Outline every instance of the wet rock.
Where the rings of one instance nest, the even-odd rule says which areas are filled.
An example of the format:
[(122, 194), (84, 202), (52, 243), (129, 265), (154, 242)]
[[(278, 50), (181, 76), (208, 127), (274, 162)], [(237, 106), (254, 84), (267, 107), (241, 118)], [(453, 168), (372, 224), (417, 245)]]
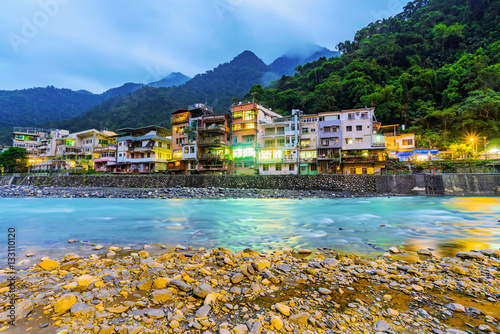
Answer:
[(485, 260), (486, 258), (486, 256), (478, 252), (459, 252), (455, 255), (458, 257), (464, 259), (470, 259), (481, 260)]
[(76, 296), (72, 294), (68, 294), (61, 296), (56, 302), (54, 306), (54, 313), (59, 314), (64, 313), (70, 310), (73, 305), (77, 302)]
[(298, 324), (300, 325), (307, 326), (309, 315), (307, 312), (300, 312), (302, 313), (292, 315), (289, 317), (289, 321), (292, 323)]
[(276, 309), (281, 313), (286, 316), (289, 316), (290, 314), (290, 309), (287, 305), (280, 303), (276, 303), (275, 306)]
[(172, 279), (174, 280), (170, 280), (168, 284), (171, 285), (173, 285), (186, 292), (191, 291), (192, 287), (188, 284), (183, 281), (176, 279)]
[(197, 310), (196, 315), (197, 318), (207, 317), (211, 309), (211, 306), (209, 305), (204, 305)]
[(463, 305), (456, 303), (450, 303), (443, 306), (446, 308), (456, 312), (465, 312), (465, 309)]
[(173, 298), (173, 294), (171, 290), (169, 289), (160, 289), (162, 290), (157, 290), (153, 291), (151, 295), (154, 300), (160, 303), (163, 303), (172, 299)]
[(378, 331), (388, 331), (390, 328), (390, 326), (386, 321), (382, 320), (378, 320), (374, 325), (374, 329)]
[(212, 286), (206, 283), (203, 283), (198, 285), (194, 288), (193, 293), (197, 296), (201, 298), (205, 298), (208, 294), (212, 293)]
[(43, 269), (49, 271), (51, 271), (59, 267), (59, 263), (58, 262), (53, 260), (48, 259), (43, 261), (38, 265)]

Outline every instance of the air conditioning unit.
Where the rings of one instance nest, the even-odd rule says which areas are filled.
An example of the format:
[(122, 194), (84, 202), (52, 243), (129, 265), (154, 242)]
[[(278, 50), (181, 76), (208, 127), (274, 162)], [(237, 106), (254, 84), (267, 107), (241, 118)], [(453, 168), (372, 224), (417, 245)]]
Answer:
[(288, 155), (284, 155), (284, 159), (288, 159)]

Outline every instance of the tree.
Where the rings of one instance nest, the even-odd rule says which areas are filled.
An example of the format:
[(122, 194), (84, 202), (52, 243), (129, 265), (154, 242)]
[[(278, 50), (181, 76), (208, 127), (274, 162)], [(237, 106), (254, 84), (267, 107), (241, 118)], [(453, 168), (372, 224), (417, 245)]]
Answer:
[(12, 173), (16, 171), (22, 171), (26, 169), (27, 163), (27, 152), (25, 148), (13, 147), (7, 148), (7, 150), (0, 154), (0, 165), (5, 169), (3, 170)]

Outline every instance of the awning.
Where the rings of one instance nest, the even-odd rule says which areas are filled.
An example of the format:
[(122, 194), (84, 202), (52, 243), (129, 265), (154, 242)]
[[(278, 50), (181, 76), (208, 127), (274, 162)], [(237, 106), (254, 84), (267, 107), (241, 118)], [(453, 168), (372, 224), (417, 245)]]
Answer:
[(415, 154), (422, 155), (434, 154), (438, 154), (439, 152), (439, 150), (437, 149), (416, 149), (414, 150)]

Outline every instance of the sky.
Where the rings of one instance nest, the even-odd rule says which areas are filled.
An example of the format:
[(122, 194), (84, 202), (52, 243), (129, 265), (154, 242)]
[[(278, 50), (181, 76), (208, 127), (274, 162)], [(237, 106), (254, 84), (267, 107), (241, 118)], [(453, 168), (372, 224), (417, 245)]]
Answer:
[(52, 85), (59, 88), (83, 89), (96, 93), (130, 82), (147, 83), (160, 80), (171, 72), (181, 72), (191, 77), (229, 61), (245, 50), (250, 50), (268, 64), (289, 50), (299, 49), (305, 45), (315, 44), (334, 50), (339, 42), (352, 39), (357, 30), (376, 20), (396, 15), (407, 4), (405, 0), (160, 0), (0, 0), (0, 90), (11, 90)]

